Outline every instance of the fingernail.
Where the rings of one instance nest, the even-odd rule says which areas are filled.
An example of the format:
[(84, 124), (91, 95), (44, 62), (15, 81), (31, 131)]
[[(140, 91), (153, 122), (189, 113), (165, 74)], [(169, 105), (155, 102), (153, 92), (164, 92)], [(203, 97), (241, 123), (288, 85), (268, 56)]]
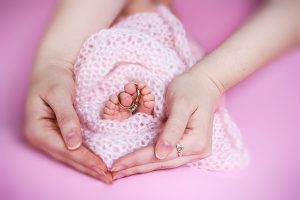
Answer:
[(156, 147), (155, 154), (157, 158), (161, 160), (161, 159), (165, 159), (168, 154), (169, 153), (171, 149), (171, 145), (168, 143), (164, 141), (160, 141), (157, 145)]
[(66, 140), (67, 146), (69, 150), (74, 150), (80, 147), (81, 145), (81, 139), (80, 135), (75, 133), (76, 132), (71, 132), (70, 134), (66, 135)]
[(120, 173), (113, 176), (113, 178), (114, 180), (119, 179), (125, 176), (125, 174), (124, 173)]
[(105, 184), (106, 183), (110, 185), (114, 182), (111, 180), (105, 180)]

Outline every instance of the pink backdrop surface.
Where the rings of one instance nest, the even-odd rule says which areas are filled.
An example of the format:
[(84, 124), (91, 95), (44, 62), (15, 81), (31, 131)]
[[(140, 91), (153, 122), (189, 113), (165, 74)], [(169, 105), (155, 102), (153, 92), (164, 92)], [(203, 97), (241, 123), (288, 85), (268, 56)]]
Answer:
[[(12, 0), (1, 0), (0, 5), (0, 64), (1, 68), (0, 79), (0, 150), (1, 154), (0, 163), (0, 199), (85, 199), (171, 199), (279, 199), (300, 199), (299, 187), (300, 183), (300, 135), (300, 50), (296, 49), (287, 53), (276, 59), (244, 81), (227, 92), (227, 103), (229, 111), (241, 130), (252, 159), (248, 167), (240, 171), (232, 173), (215, 173), (187, 168), (181, 168), (153, 172), (122, 179), (109, 186), (82, 174), (68, 167), (54, 161), (43, 154), (30, 148), (23, 141), (22, 136), (23, 111), (30, 70), (38, 40), (54, 7), (54, 0), (26, 0), (22, 1)], [(176, 5), (183, 22), (186, 27), (204, 46), (208, 51), (212, 50), (242, 23), (246, 20), (256, 7), (256, 2), (249, 0), (189, 0), (181, 1), (177, 0)]]

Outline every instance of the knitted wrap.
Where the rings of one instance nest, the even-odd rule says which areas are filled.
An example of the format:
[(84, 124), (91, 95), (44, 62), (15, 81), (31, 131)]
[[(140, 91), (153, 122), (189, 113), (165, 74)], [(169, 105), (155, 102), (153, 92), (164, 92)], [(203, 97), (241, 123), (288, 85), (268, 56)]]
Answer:
[[(74, 67), (76, 90), (75, 107), (80, 119), (85, 146), (102, 158), (109, 170), (114, 160), (135, 150), (153, 143), (163, 127), (166, 120), (165, 99), (166, 87), (175, 76), (182, 73), (197, 62), (203, 55), (201, 48), (186, 36), (185, 30), (179, 20), (164, 6), (158, 6), (154, 11), (135, 14), (123, 19), (109, 28), (100, 31), (90, 36), (81, 49)], [(186, 165), (191, 167), (212, 170), (226, 170), (235, 169), (246, 164), (248, 159), (248, 152), (244, 149), (239, 130), (230, 118), (225, 108), (219, 108), (214, 115), (212, 141), (212, 155), (206, 158)], [(125, 84), (129, 82), (141, 82), (145, 83), (152, 91), (155, 96), (155, 107), (152, 115), (137, 113), (122, 121), (102, 119), (102, 111), (110, 95), (122, 92)]]

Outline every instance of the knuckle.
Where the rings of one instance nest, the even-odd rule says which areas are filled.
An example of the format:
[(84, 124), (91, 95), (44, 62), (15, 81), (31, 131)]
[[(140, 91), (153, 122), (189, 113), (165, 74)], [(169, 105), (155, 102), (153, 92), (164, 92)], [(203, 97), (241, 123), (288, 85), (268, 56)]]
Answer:
[(62, 112), (63, 113), (57, 113), (56, 115), (58, 123), (61, 124), (67, 125), (73, 128), (76, 127), (77, 127), (77, 123), (73, 116), (69, 114), (66, 114)]
[(63, 135), (68, 134), (72, 132), (76, 133), (74, 134), (79, 134), (81, 133), (79, 121), (75, 118), (72, 116), (63, 114), (59, 114), (55, 117), (57, 118), (57, 122), (59, 126), (60, 130)]
[(52, 98), (56, 98), (58, 97), (67, 95), (67, 91), (62, 87), (59, 85), (54, 85), (50, 86), (45, 96), (45, 98), (49, 101), (53, 100), (52, 99)]

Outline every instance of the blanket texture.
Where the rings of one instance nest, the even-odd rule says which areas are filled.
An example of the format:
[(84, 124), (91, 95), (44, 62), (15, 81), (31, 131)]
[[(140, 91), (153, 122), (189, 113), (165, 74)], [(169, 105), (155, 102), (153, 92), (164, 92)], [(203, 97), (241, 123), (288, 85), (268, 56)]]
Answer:
[[(76, 84), (76, 94), (75, 107), (81, 121), (84, 143), (89, 149), (102, 158), (109, 170), (114, 160), (120, 157), (142, 147), (146, 146), (154, 142), (157, 136), (162, 130), (166, 119), (165, 100), (166, 87), (172, 79), (194, 65), (204, 54), (200, 46), (189, 38), (179, 20), (165, 6), (159, 6), (154, 10), (150, 12), (139, 13), (125, 18), (115, 24), (111, 27), (100, 31), (90, 36), (81, 49), (74, 67), (74, 72)], [(206, 158), (186, 165), (194, 168), (218, 171), (232, 170), (244, 166), (248, 161), (248, 154), (243, 144), (239, 130), (224, 107), (219, 107), (214, 114), (212, 141), (212, 154)], [(125, 84), (129, 82), (141, 82), (149, 86), (155, 96), (155, 105), (153, 115), (149, 115), (142, 113), (136, 113), (124, 121), (110, 120), (101, 118), (102, 111), (109, 96), (122, 91)]]

